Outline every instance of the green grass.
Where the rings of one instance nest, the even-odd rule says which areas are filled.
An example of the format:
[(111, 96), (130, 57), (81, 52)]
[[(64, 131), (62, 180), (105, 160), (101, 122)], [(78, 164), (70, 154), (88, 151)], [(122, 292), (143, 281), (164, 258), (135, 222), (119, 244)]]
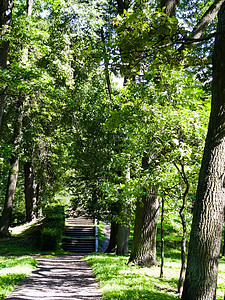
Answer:
[(0, 299), (4, 299), (15, 287), (17, 285), (24, 279), (28, 276), (28, 275), (37, 265), (37, 264), (36, 260), (32, 257), (0, 257)]
[[(111, 300), (116, 299), (127, 300), (143, 299), (160, 300), (166, 300), (179, 299), (177, 292), (178, 279), (180, 268), (180, 263), (179, 259), (174, 259), (174, 258), (166, 260), (164, 271), (164, 278), (160, 279), (159, 277), (160, 271), (160, 267), (145, 268), (141, 268), (137, 266), (133, 266), (131, 267), (127, 266), (128, 257), (120, 257), (110, 254), (103, 254), (99, 255), (90, 255), (86, 257), (91, 266), (96, 277), (100, 284), (103, 295), (103, 300)], [(222, 300), (225, 286), (225, 261), (221, 261), (219, 269), (218, 281), (217, 300)]]
[(69, 254), (62, 249), (58, 249), (53, 251), (40, 251), (41, 236), (41, 232), (43, 219), (40, 219), (26, 224), (11, 228), (10, 229), (12, 236), (8, 238), (0, 238), (0, 255), (31, 255), (35, 254), (46, 255), (58, 255)]

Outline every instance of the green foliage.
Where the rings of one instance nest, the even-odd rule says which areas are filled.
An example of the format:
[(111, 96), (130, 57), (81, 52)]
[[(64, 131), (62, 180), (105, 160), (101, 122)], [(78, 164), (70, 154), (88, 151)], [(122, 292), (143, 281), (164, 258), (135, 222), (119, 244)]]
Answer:
[(50, 205), (45, 208), (45, 215), (44, 224), (43, 222), (44, 227), (41, 233), (41, 250), (56, 250), (60, 248), (62, 240), (62, 236), (65, 224), (65, 218), (64, 207), (62, 206), (57, 205), (51, 206)]
[(62, 239), (62, 232), (58, 229), (48, 228), (44, 228), (41, 233), (41, 249), (42, 251), (57, 250), (60, 246)]

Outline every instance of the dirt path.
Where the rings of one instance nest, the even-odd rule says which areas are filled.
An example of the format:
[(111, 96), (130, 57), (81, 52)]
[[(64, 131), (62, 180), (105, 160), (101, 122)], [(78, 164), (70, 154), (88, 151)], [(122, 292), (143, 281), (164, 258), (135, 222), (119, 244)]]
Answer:
[(39, 264), (37, 269), (33, 271), (31, 275), (6, 298), (8, 300), (42, 300), (40, 299), (49, 300), (71, 300), (80, 299), (85, 300), (89, 299), (94, 300), (101, 299), (101, 294), (98, 288), (98, 284), (95, 279), (91, 270), (86, 261), (81, 259), (83, 256), (75, 255), (68, 255), (64, 256), (57, 256), (53, 257), (37, 258)]

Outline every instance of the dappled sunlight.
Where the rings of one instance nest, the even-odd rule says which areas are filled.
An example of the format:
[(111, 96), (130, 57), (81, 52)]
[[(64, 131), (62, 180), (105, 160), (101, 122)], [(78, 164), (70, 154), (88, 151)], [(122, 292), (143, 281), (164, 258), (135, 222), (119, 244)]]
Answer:
[(101, 295), (98, 289), (98, 286), (91, 270), (87, 265), (87, 262), (81, 259), (81, 256), (73, 255), (66, 256), (44, 257), (37, 258), (39, 264), (37, 269), (32, 273), (30, 277), (23, 281), (22, 285), (16, 288), (16, 290), (9, 296), (5, 299), (12, 300), (36, 300), (40, 299), (51, 300), (90, 299), (101, 299)]

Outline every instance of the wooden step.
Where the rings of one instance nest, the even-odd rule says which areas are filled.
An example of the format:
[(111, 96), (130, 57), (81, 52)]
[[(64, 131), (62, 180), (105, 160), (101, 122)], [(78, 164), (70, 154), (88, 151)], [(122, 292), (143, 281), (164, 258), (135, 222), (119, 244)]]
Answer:
[(80, 225), (85, 226), (83, 225), (87, 226), (86, 225), (94, 226), (95, 224), (94, 220), (87, 218), (83, 216), (80, 216), (75, 218), (71, 217), (70, 217), (66, 219), (66, 223), (69, 225)]
[(78, 226), (66, 226), (64, 231), (64, 235), (66, 236), (75, 237), (94, 237), (95, 235), (95, 228), (94, 226), (90, 227)]
[(95, 252), (95, 243), (96, 243), (95, 239), (68, 239), (64, 238), (63, 241), (62, 248), (66, 251), (77, 253), (88, 253)]

